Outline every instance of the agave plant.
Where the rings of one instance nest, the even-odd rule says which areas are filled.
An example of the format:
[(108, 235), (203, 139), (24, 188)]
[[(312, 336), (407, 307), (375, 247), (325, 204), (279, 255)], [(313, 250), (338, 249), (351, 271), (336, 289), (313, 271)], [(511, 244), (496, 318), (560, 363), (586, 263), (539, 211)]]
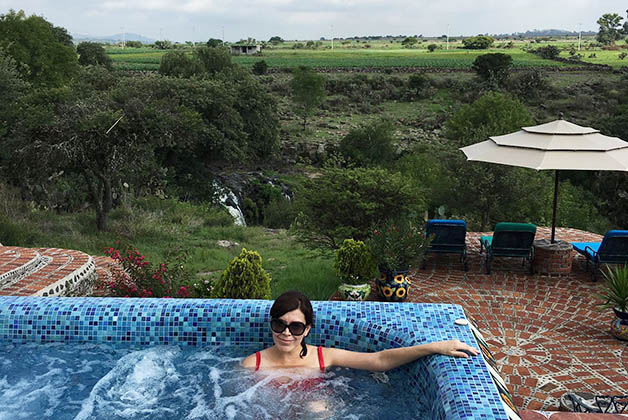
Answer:
[(602, 309), (615, 308), (623, 312), (628, 312), (628, 268), (625, 264), (624, 266), (616, 266), (614, 269), (607, 266), (607, 270), (603, 274), (605, 281), (605, 288), (604, 293), (597, 295), (606, 302), (599, 304)]

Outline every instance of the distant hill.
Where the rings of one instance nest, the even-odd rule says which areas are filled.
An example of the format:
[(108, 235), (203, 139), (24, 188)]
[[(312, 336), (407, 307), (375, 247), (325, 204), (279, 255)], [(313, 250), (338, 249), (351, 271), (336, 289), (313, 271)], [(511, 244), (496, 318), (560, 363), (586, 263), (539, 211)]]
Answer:
[[(72, 34), (75, 43), (86, 41), (94, 42), (107, 43), (116, 43), (121, 42), (123, 38), (123, 33), (106, 36), (96, 36), (80, 34)], [(139, 41), (145, 44), (152, 44), (156, 40), (149, 38), (136, 34), (132, 33), (125, 33), (124, 36), (125, 41)]]
[[(493, 35), (499, 37), (550, 37), (573, 36), (578, 36), (579, 31), (571, 31), (556, 29), (536, 29), (532, 30), (529, 30), (525, 32), (517, 32), (510, 34), (499, 34)], [(596, 35), (598, 32), (588, 31), (582, 31), (582, 36), (587, 36)]]

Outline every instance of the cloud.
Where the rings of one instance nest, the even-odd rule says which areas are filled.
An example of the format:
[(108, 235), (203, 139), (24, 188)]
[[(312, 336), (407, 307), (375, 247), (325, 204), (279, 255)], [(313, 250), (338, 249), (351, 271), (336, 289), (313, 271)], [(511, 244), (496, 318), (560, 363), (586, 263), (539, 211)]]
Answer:
[(332, 25), (335, 36), (344, 37), (357, 35), (414, 34), (437, 36), (444, 34), (449, 26), (451, 35), (472, 35), (480, 33), (507, 33), (550, 28), (576, 30), (582, 25), (582, 30), (597, 30), (596, 20), (604, 13), (618, 13), (625, 17), (626, 0), (513, 0), (506, 2), (502, 0), (451, 0), (447, 1), (417, 0), (173, 0), (0, 0), (0, 10), (23, 9), (30, 14), (43, 15), (54, 24), (65, 27), (71, 32), (104, 35), (118, 33), (123, 25), (127, 31), (155, 38), (160, 34), (174, 41), (199, 40), (222, 36), (222, 26), (228, 40), (236, 40), (250, 36), (265, 40), (274, 34), (288, 39), (317, 39), (322, 36), (329, 37)]

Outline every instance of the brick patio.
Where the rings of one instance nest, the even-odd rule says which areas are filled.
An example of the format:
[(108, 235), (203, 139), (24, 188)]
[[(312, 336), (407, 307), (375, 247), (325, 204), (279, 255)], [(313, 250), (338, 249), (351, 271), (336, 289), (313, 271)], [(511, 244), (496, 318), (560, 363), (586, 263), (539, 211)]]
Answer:
[[(412, 276), (413, 284), (409, 296), (409, 301), (436, 303), (441, 302), (461, 304), (468, 317), (473, 320), (486, 339), (496, 359), (503, 377), (510, 388), (515, 403), (519, 408), (534, 410), (558, 410), (560, 397), (564, 392), (580, 391), (598, 394), (628, 394), (628, 343), (617, 340), (610, 333), (609, 325), (614, 316), (610, 310), (598, 311), (594, 304), (600, 301), (594, 296), (601, 290), (601, 282), (593, 283), (590, 274), (585, 272), (584, 259), (578, 256), (574, 261), (571, 274), (567, 276), (528, 275), (527, 267), (522, 267), (520, 259), (494, 259), (491, 275), (485, 274), (482, 258), (479, 253), (479, 238), (484, 233), (467, 233), (469, 270), (464, 272), (457, 256), (429, 256), (425, 270), (416, 270)], [(558, 228), (556, 238), (561, 240), (587, 242), (600, 241), (602, 236), (573, 229)], [(550, 237), (549, 228), (538, 228), (536, 239)]]

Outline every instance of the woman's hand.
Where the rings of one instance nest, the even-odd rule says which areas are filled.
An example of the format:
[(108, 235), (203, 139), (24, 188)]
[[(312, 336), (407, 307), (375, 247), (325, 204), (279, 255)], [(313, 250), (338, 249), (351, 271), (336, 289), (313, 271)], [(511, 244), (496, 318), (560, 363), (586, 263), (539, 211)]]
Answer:
[(470, 353), (472, 355), (476, 355), (480, 352), (477, 349), (462, 342), (456, 339), (452, 340), (446, 341), (441, 341), (433, 343), (435, 349), (437, 353), (450, 356), (468, 358)]

